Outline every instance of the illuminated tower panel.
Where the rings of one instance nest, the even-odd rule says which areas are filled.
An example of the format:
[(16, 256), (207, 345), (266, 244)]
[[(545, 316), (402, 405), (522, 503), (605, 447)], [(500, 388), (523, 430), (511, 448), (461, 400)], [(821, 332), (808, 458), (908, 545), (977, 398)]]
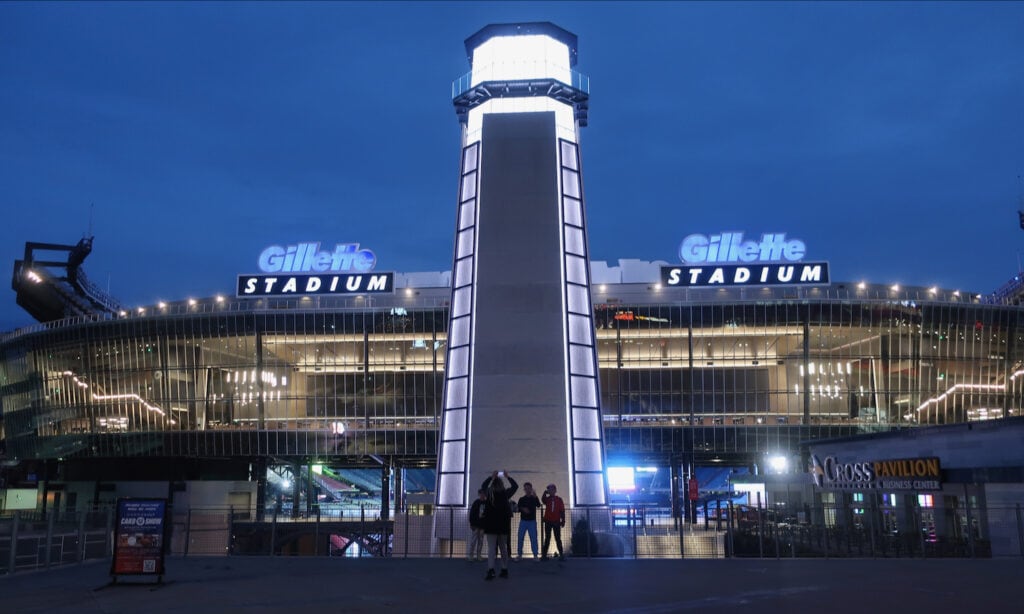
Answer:
[(467, 41), (473, 71), (457, 92), (455, 103), (464, 126), (448, 356), (441, 434), (437, 501), (440, 506), (464, 507), (480, 482), (494, 469), (508, 469), (520, 482), (531, 481), (540, 488), (554, 481), (569, 505), (602, 506), (607, 500), (585, 221), (577, 137), (578, 125), (585, 125), (587, 96), (570, 67), (575, 53), (575, 36), (550, 24), (514, 24), (486, 27)]

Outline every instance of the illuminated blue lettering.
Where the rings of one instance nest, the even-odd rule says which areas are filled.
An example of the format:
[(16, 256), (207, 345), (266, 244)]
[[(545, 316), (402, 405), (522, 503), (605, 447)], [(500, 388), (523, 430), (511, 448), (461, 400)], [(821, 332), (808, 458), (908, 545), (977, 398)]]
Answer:
[(707, 261), (707, 253), (708, 239), (704, 235), (694, 234), (685, 238), (680, 247), (680, 257), (683, 262), (690, 262), (697, 263)]
[(264, 249), (259, 258), (259, 267), (261, 271), (273, 273), (281, 271), (282, 261), (285, 250), (279, 246), (274, 245)]
[(359, 244), (337, 244), (333, 251), (320, 250), (321, 243), (310, 242), (285, 246), (273, 245), (264, 249), (259, 256), (258, 263), (260, 270), (267, 273), (336, 272), (346, 271), (367, 272), (373, 270), (377, 260), (374, 252), (368, 249), (359, 249)]
[(787, 241), (785, 233), (764, 233), (759, 241), (745, 241), (743, 232), (727, 232), (714, 235), (693, 234), (685, 237), (680, 246), (679, 254), (682, 261), (689, 264), (710, 263), (755, 262), (794, 262), (802, 260), (806, 253), (806, 246), (803, 241), (794, 239)]

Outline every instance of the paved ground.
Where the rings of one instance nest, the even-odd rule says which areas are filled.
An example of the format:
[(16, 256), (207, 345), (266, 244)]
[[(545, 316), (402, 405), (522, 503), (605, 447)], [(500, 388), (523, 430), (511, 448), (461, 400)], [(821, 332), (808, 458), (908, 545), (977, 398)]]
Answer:
[(415, 559), (348, 559), (261, 557), (169, 558), (163, 586), (150, 583), (108, 585), (109, 563), (94, 563), (0, 577), (0, 611), (22, 614), (32, 612), (180, 612), (189, 613), (326, 611), (331, 612), (450, 612), (470, 614), (471, 610), (493, 612), (638, 612), (643, 613), (706, 612), (749, 607), (758, 612), (827, 612), (831, 614), (885, 612), (1003, 612), (1016, 610), (1022, 597), (1024, 561), (1017, 559), (989, 560), (786, 560), (578, 560), (513, 563), (510, 578), (484, 582), (485, 565), (459, 560)]

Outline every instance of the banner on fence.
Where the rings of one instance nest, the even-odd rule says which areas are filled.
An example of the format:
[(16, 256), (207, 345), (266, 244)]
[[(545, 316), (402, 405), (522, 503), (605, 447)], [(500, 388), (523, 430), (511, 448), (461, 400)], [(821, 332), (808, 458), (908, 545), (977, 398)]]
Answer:
[(148, 499), (122, 498), (117, 501), (113, 557), (112, 562), (111, 575), (155, 575), (162, 576), (164, 572), (164, 540), (166, 525), (166, 499)]

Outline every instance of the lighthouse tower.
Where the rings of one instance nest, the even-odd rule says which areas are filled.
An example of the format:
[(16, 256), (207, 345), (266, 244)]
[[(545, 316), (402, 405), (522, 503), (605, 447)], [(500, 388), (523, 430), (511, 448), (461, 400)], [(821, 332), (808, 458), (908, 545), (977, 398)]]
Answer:
[(606, 506), (607, 491), (587, 235), (578, 140), (579, 129), (587, 124), (589, 82), (575, 71), (577, 36), (551, 23), (490, 24), (465, 41), (472, 71), (453, 85), (453, 100), (462, 129), (462, 149), (442, 423), (440, 433), (436, 501), (439, 508), (464, 508), (474, 499), (480, 483), (495, 470), (507, 470), (520, 484), (530, 480), (539, 492), (553, 482), (569, 507)]

